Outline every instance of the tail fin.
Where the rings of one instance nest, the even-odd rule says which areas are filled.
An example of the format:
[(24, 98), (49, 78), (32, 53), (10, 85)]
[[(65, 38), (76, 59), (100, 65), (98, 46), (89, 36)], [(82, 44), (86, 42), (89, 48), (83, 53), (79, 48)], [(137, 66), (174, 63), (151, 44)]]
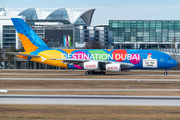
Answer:
[(11, 18), (16, 30), (21, 41), (23, 45), (26, 52), (26, 53), (30, 53), (38, 49), (39, 48), (49, 48), (37, 34), (25, 23), (23, 19), (17, 18)]

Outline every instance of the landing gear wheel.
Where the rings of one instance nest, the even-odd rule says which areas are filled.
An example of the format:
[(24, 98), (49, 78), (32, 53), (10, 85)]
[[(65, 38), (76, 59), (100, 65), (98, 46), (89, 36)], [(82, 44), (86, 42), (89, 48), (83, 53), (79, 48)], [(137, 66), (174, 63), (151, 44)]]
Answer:
[(106, 73), (107, 72), (103, 72), (91, 71), (86, 71), (85, 74), (88, 75), (93, 75), (91, 74), (98, 75), (105, 75)]
[(99, 72), (100, 75), (105, 75), (107, 73), (105, 72)]
[(87, 75), (90, 73), (87, 71), (84, 73)]
[(164, 75), (167, 75), (169, 73), (165, 72), (164, 71)]
[(93, 71), (89, 71), (89, 74), (93, 74)]

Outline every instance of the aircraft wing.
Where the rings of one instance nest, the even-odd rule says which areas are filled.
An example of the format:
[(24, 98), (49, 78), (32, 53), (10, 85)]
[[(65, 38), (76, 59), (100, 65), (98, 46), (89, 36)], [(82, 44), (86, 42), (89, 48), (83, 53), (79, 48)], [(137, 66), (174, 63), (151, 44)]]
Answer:
[(15, 55), (19, 55), (29, 57), (34, 57), (37, 58), (42, 56), (34, 55), (27, 54), (16, 52), (6, 52), (6, 53)]
[(85, 62), (95, 62), (95, 61), (99, 62), (100, 65), (113, 64), (120, 64), (122, 69), (125, 69), (133, 67), (134, 65), (130, 63), (118, 62), (109, 61), (97, 60), (82, 59), (49, 59), (52, 60), (62, 60), (62, 63), (74, 65), (73, 64), (79, 65)]
[(52, 60), (61, 60), (62, 62), (62, 63), (74, 65), (72, 64), (80, 64), (84, 62), (89, 62), (91, 60), (85, 59), (49, 59)]

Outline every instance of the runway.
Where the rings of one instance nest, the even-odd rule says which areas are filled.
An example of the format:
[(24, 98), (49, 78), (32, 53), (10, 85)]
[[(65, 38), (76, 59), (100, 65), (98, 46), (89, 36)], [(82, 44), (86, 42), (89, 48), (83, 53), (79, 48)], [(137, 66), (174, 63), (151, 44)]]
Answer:
[(94, 95), (0, 95), (0, 104), (44, 104), (71, 105), (123, 105), (132, 106), (130, 105), (139, 106), (180, 106), (180, 97), (165, 96), (161, 97), (157, 96), (112, 96)]
[(98, 81), (96, 80), (101, 81), (139, 81), (137, 82), (144, 81), (171, 81), (175, 82), (176, 81), (180, 81), (180, 79), (94, 79), (80, 78), (77, 79), (73, 78), (0, 78), (0, 80), (62, 80), (60, 81), (65, 80), (71, 80), (71, 81), (75, 80), (75, 81), (77, 80), (82, 81), (87, 80)]
[[(58, 73), (20, 73), (0, 73), (0, 81), (3, 83), (2, 87), (5, 89), (1, 90), (6, 90), (11, 94), (0, 94), (0, 104), (40, 104), (44, 105), (48, 104), (57, 105), (112, 105), (135, 106), (180, 106), (180, 97), (178, 94), (180, 91), (179, 87), (177, 85), (180, 80), (179, 74), (171, 74), (166, 76), (177, 76), (175, 77), (167, 77), (162, 74), (149, 74), (145, 72), (142, 74), (140, 70), (140, 74), (137, 73), (133, 74), (126, 73), (116, 74), (111, 74), (103, 75), (104, 77), (97, 75), (87, 75), (77, 72), (80, 74), (66, 74), (66, 72), (58, 74)], [(31, 84), (35, 82), (48, 82), (63, 82), (70, 81), (74, 82), (85, 81), (90, 82), (95, 81), (105, 83), (101, 81), (105, 81), (133, 81), (137, 81), (131, 85), (126, 89), (129, 84), (125, 84), (124, 87), (116, 87), (116, 89), (111, 89), (114, 87), (107, 87), (110, 89), (90, 89), (94, 87), (89, 87), (89, 89), (76, 89), (72, 88), (58, 89), (64, 87), (50, 87), (53, 89), (46, 89), (46, 84), (42, 87), (34, 87), (35, 89), (27, 89), (23, 87), (24, 81), (31, 82)], [(167, 97), (165, 96), (112, 96), (108, 93), (110, 95), (16, 95), (18, 94), (22, 94), (26, 93), (30, 94), (35, 93), (32, 91), (46, 91), (44, 92), (36, 92), (43, 94), (47, 91), (53, 91), (51, 93), (55, 93), (57, 91), (92, 91), (96, 91), (100, 93), (104, 91), (107, 92), (111, 91), (114, 93), (119, 93), (120, 91), (135, 92), (137, 90), (138, 95), (145, 94), (143, 93), (139, 94), (138, 92), (143, 91), (147, 93), (152, 93), (151, 95), (155, 95), (154, 93), (159, 92), (159, 94), (169, 93), (169, 95), (174, 92), (177, 97), (171, 96)], [(144, 83), (140, 81), (154, 81), (153, 84), (157, 81), (165, 81), (159, 84), (166, 84), (165, 82), (172, 82), (173, 87), (162, 87), (166, 89), (161, 89), (160, 87), (145, 87), (141, 86), (136, 89), (129, 89), (132, 88), (137, 88), (135, 87), (131, 87), (137, 83)], [(11, 85), (10, 83), (18, 81), (18, 80), (22, 80), (19, 82), (22, 89), (18, 89), (15, 85), (11, 87), (7, 87), (7, 89), (3, 85)], [(150, 79), (150, 76), (160, 76), (156, 79)], [(27, 77), (27, 75), (31, 76), (35, 75), (36, 78), (32, 78)], [(140, 80), (137, 76), (143, 76)], [(53, 76), (58, 76), (55, 78), (50, 78)], [(126, 76), (131, 76), (129, 80)], [(71, 78), (67, 78), (66, 76), (71, 76)], [(79, 78), (75, 76), (84, 76)], [(111, 77), (111, 75), (116, 76), (118, 77)], [(42, 75), (46, 75), (45, 79)], [(48, 79), (47, 76), (51, 76)], [(90, 77), (92, 76), (98, 76), (96, 77)], [(123, 75), (125, 77), (119, 77)], [(16, 92), (10, 92), (14, 90)], [(6, 78), (1, 78), (4, 76)], [(55, 83), (51, 85), (56, 85)], [(86, 88), (85, 86), (81, 88)], [(11, 78), (7, 78), (7, 76)], [(148, 84), (152, 84), (148, 82)], [(142, 84), (144, 85), (146, 86), (146, 84)], [(58, 85), (61, 86), (61, 84)], [(27, 87), (28, 88), (32, 87)], [(81, 87), (76, 87), (79, 88)], [(131, 94), (132, 95), (135, 93)]]
[(180, 89), (0, 89), (1, 90), (16, 91), (180, 91)]

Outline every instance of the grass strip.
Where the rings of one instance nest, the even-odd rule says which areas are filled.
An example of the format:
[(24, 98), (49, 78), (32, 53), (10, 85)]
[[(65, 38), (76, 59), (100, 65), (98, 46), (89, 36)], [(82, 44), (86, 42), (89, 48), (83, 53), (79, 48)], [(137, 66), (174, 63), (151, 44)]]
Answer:
[(8, 120), (6, 119), (13, 120), (72, 120), (70, 119), (77, 120), (113, 120), (123, 120), (153, 120), (170, 120), (168, 119), (178, 120), (180, 117), (180, 107), (175, 107), (167, 106), (163, 107), (157, 106), (88, 106), (68, 105), (0, 105), (0, 119), (3, 120)]

